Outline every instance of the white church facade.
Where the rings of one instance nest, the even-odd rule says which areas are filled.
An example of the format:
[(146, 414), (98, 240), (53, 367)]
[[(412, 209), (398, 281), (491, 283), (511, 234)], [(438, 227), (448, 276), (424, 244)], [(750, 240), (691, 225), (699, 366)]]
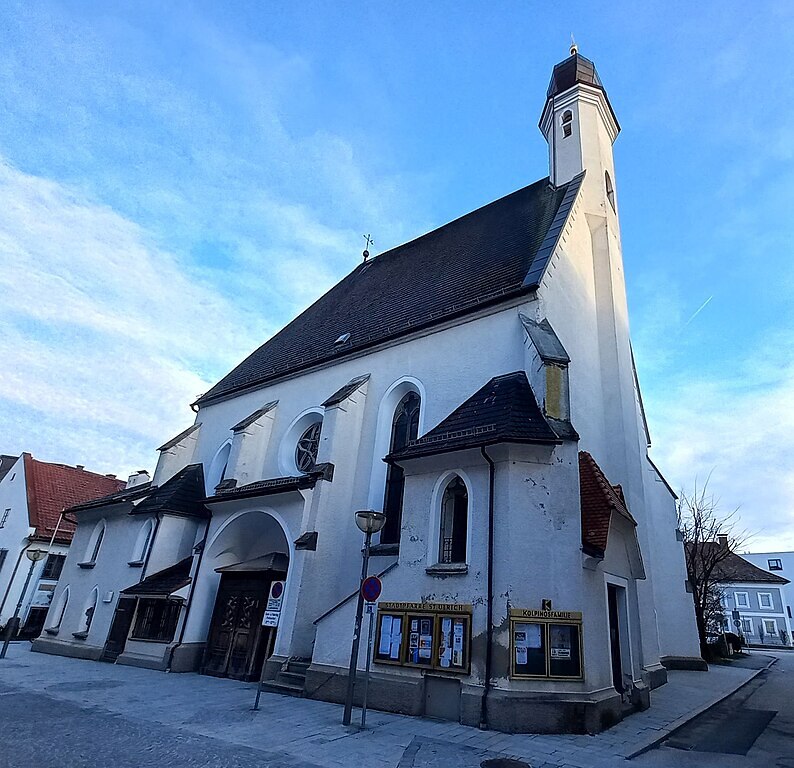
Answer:
[[(369, 568), (384, 584), (377, 608), (369, 702), (380, 709), (437, 716), (506, 731), (597, 732), (647, 703), (670, 667), (703, 669), (681, 542), (677, 539), (674, 495), (648, 457), (649, 441), (630, 343), (612, 148), (619, 125), (593, 64), (575, 51), (554, 69), (539, 127), (549, 146), (550, 176), (362, 264), (194, 403), (196, 424), (163, 446), (153, 479), (72, 510), (78, 528), (37, 650), (251, 680), (263, 673), (273, 690), (336, 701), (344, 698), (361, 564), (362, 536), (353, 520), (356, 509), (384, 510), (387, 524), (375, 538)], [(261, 625), (271, 582), (286, 582), (278, 629)], [(366, 664), (366, 643), (361, 644), (358, 669)]]

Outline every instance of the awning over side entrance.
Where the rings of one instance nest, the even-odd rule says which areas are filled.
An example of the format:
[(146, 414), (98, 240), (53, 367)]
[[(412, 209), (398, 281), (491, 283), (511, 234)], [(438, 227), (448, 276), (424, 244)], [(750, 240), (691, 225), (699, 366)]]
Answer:
[(186, 558), (174, 565), (153, 574), (133, 586), (121, 590), (121, 594), (130, 596), (145, 597), (155, 597), (184, 599), (182, 595), (174, 594), (191, 583), (190, 573), (193, 557)]
[(264, 555), (231, 565), (224, 566), (214, 569), (219, 573), (255, 572), (271, 570), (281, 572), (287, 572), (289, 561), (288, 555), (278, 552), (273, 552), (268, 554)]

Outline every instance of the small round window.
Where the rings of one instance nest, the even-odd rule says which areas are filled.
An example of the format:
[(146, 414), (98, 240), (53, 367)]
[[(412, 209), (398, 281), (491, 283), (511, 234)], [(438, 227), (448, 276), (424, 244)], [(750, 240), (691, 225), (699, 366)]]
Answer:
[(312, 471), (316, 464), (317, 459), (322, 422), (320, 421), (314, 423), (306, 429), (298, 440), (295, 452), (295, 462), (300, 472), (306, 473)]

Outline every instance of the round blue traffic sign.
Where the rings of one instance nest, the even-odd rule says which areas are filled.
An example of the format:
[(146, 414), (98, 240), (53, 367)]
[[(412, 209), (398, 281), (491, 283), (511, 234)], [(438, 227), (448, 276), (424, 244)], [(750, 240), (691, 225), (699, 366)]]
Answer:
[(361, 588), (361, 593), (366, 602), (375, 602), (381, 594), (382, 588), (382, 584), (380, 580), (377, 576), (368, 576), (363, 582)]

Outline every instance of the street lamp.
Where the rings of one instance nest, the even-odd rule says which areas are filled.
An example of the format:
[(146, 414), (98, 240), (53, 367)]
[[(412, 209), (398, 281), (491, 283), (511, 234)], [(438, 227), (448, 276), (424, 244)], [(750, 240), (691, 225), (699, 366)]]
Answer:
[(343, 725), (350, 725), (352, 714), (354, 690), (362, 620), (364, 598), (360, 588), (367, 576), (371, 539), (372, 535), (380, 531), (386, 523), (386, 517), (384, 513), (373, 510), (363, 510), (355, 513), (355, 521), (357, 526), (365, 535), (362, 569), (358, 592), (354, 631), (349, 670), (347, 689), (343, 719)]
[(11, 641), (12, 636), (17, 634), (19, 623), (19, 613), (36, 564), (48, 554), (46, 550), (32, 549), (27, 549), (25, 553), (31, 563), (25, 582), (13, 615), (8, 621), (6, 627), (5, 636), (2, 648), (0, 651), (0, 659), (6, 658), (7, 649)]

